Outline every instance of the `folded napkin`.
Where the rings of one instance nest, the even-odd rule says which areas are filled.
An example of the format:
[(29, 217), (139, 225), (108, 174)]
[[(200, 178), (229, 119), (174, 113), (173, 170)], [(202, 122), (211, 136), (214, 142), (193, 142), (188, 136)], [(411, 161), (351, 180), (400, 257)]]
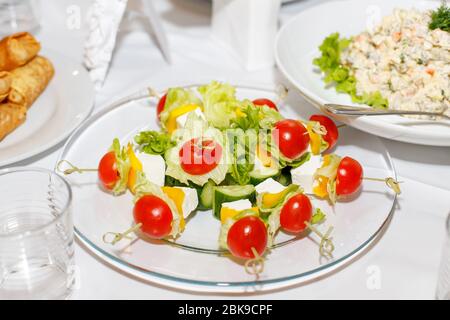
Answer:
[(249, 71), (273, 66), (274, 62), (274, 46), (275, 38), (278, 27), (278, 15), (281, 3), (281, 0), (213, 0), (213, 6), (212, 29), (213, 38), (222, 44), (235, 56), (239, 59)]
[(126, 9), (128, 0), (94, 0), (91, 6), (88, 22), (89, 28), (89, 34), (85, 44), (84, 53), (84, 63), (90, 73), (91, 78), (94, 83), (96, 90), (99, 90), (102, 86), (106, 76), (115, 46), (117, 33), (125, 11)]

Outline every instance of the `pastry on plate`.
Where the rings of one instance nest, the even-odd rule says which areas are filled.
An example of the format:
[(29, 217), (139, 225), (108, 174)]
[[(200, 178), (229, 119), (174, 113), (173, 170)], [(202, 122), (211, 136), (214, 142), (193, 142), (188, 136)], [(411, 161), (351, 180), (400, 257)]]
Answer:
[(26, 64), (37, 55), (41, 47), (39, 42), (30, 34), (26, 32), (20, 32), (3, 38), (0, 42), (0, 71), (10, 71)]
[(47, 59), (41, 56), (37, 56), (27, 64), (21, 67), (11, 71), (12, 82), (8, 98), (8, 101), (12, 103), (30, 108), (33, 103), (45, 89), (54, 74), (54, 68), (51, 62)]

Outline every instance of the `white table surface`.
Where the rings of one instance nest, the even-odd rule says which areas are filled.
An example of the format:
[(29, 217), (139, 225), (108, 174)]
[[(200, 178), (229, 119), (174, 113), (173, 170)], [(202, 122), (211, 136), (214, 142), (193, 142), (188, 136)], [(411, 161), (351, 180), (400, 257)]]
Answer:
[[(366, 253), (346, 268), (324, 278), (309, 284), (272, 292), (249, 295), (209, 295), (186, 292), (145, 283), (122, 274), (95, 258), (89, 251), (76, 244), (76, 262), (81, 274), (80, 287), (73, 294), (73, 299), (199, 299), (212, 298), (291, 299), (366, 299), (388, 299), (392, 298), (433, 299), (435, 290), (442, 246), (445, 238), (444, 225), (445, 217), (450, 211), (450, 148), (428, 147), (383, 140), (392, 156), (401, 181), (403, 190), (394, 217), (382, 238)], [(209, 38), (209, 28), (211, 8), (208, 0), (155, 0), (155, 4), (163, 19), (172, 49), (173, 64), (168, 66), (152, 39), (138, 23), (126, 23), (122, 28), (112, 66), (104, 87), (96, 97), (96, 111), (106, 102), (144, 85), (152, 85), (163, 88), (167, 85), (188, 82), (196, 83), (213, 79), (254, 83), (277, 83), (284, 80), (275, 68), (248, 73)], [(38, 35), (44, 46), (61, 51), (81, 62), (82, 42), (85, 36), (85, 21), (89, 0), (42, 1), (42, 27)], [(43, 154), (18, 164), (22, 165), (52, 168), (63, 146), (59, 145)], [(285, 5), (281, 10), (281, 21), (285, 22), (297, 12), (320, 1), (304, 0)], [(74, 17), (69, 15), (73, 2), (79, 6), (82, 21), (80, 29), (68, 29), (67, 22)], [(374, 289), (367, 285), (374, 267), (379, 271), (381, 287)], [(312, 108), (305, 102), (304, 108)]]

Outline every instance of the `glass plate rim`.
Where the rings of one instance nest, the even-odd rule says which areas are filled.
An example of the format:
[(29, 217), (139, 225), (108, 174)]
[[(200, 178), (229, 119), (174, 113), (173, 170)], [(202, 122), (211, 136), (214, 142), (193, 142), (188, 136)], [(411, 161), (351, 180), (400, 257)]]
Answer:
[[(101, 248), (91, 241), (74, 226), (75, 235), (91, 249), (96, 255), (101, 254), (100, 258), (129, 274), (129, 271), (121, 269), (120, 266), (130, 269), (141, 274), (143, 278), (151, 281), (148, 276), (179, 283), (205, 287), (226, 288), (239, 288), (251, 286), (258, 286), (274, 284), (299, 279), (319, 273), (335, 266), (358, 254), (378, 236), (392, 218), (397, 200), (397, 195), (395, 193), (389, 213), (386, 218), (377, 230), (365, 241), (355, 249), (338, 259), (303, 273), (273, 279), (235, 282), (193, 280), (144, 269), (131, 263), (124, 261)], [(57, 170), (57, 165), (63, 158), (72, 145), (85, 130), (98, 120), (110, 112), (130, 102), (142, 100), (150, 98), (148, 92), (154, 90), (150, 86), (135, 92), (129, 95), (111, 102), (105, 107), (95, 113), (74, 131), (65, 144), (55, 164), (55, 173)], [(240, 88), (252, 90), (269, 91), (276, 94), (277, 85), (249, 85), (233, 83), (236, 88)], [(393, 177), (397, 180), (397, 173), (391, 156), (389, 150), (385, 148), (388, 164), (391, 168)], [(177, 87), (188, 88), (197, 87), (202, 84), (191, 84), (187, 85), (174, 86)], [(384, 147), (385, 145), (379, 137), (374, 136)]]

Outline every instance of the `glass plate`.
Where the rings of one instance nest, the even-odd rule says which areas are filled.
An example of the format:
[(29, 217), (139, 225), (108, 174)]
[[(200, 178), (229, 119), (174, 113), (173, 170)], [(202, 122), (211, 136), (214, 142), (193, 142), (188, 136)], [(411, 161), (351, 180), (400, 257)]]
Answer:
[[(199, 211), (188, 220), (185, 232), (175, 241), (148, 241), (137, 238), (121, 242), (113, 246), (103, 243), (102, 236), (109, 231), (119, 232), (128, 229), (132, 223), (132, 195), (128, 193), (119, 197), (114, 197), (99, 188), (96, 173), (84, 173), (67, 176), (73, 188), (73, 206), (75, 230), (78, 237), (98, 256), (121, 270), (145, 280), (173, 287), (191, 290), (217, 292), (243, 292), (272, 289), (303, 282), (332, 271), (352, 258), (376, 238), (392, 214), (396, 197), (383, 183), (365, 181), (362, 192), (353, 201), (337, 203), (333, 209), (326, 201), (313, 199), (313, 204), (328, 214), (327, 222), (317, 228), (324, 233), (331, 224), (334, 228), (332, 236), (336, 248), (332, 260), (320, 259), (318, 247), (319, 238), (314, 235), (296, 238), (280, 232), (275, 245), (266, 256), (264, 273), (257, 278), (245, 272), (242, 262), (231, 258), (218, 249), (219, 221), (215, 219), (210, 211)], [(110, 146), (113, 138), (118, 137), (123, 144), (129, 141), (142, 129), (158, 129), (155, 114), (156, 99), (148, 98), (146, 89), (133, 95), (116, 102), (96, 114), (83, 124), (69, 139), (60, 157), (82, 168), (96, 167), (100, 158)], [(390, 156), (379, 138), (361, 132), (348, 127), (340, 128), (340, 142), (335, 152), (341, 155), (348, 155), (357, 159), (363, 164), (366, 176), (383, 178), (396, 175)], [(290, 94), (280, 111), (286, 118), (308, 119), (307, 109), (296, 107), (305, 103), (296, 95)], [(240, 98), (266, 97), (276, 101), (277, 95), (275, 88), (238, 86), (237, 93)]]

